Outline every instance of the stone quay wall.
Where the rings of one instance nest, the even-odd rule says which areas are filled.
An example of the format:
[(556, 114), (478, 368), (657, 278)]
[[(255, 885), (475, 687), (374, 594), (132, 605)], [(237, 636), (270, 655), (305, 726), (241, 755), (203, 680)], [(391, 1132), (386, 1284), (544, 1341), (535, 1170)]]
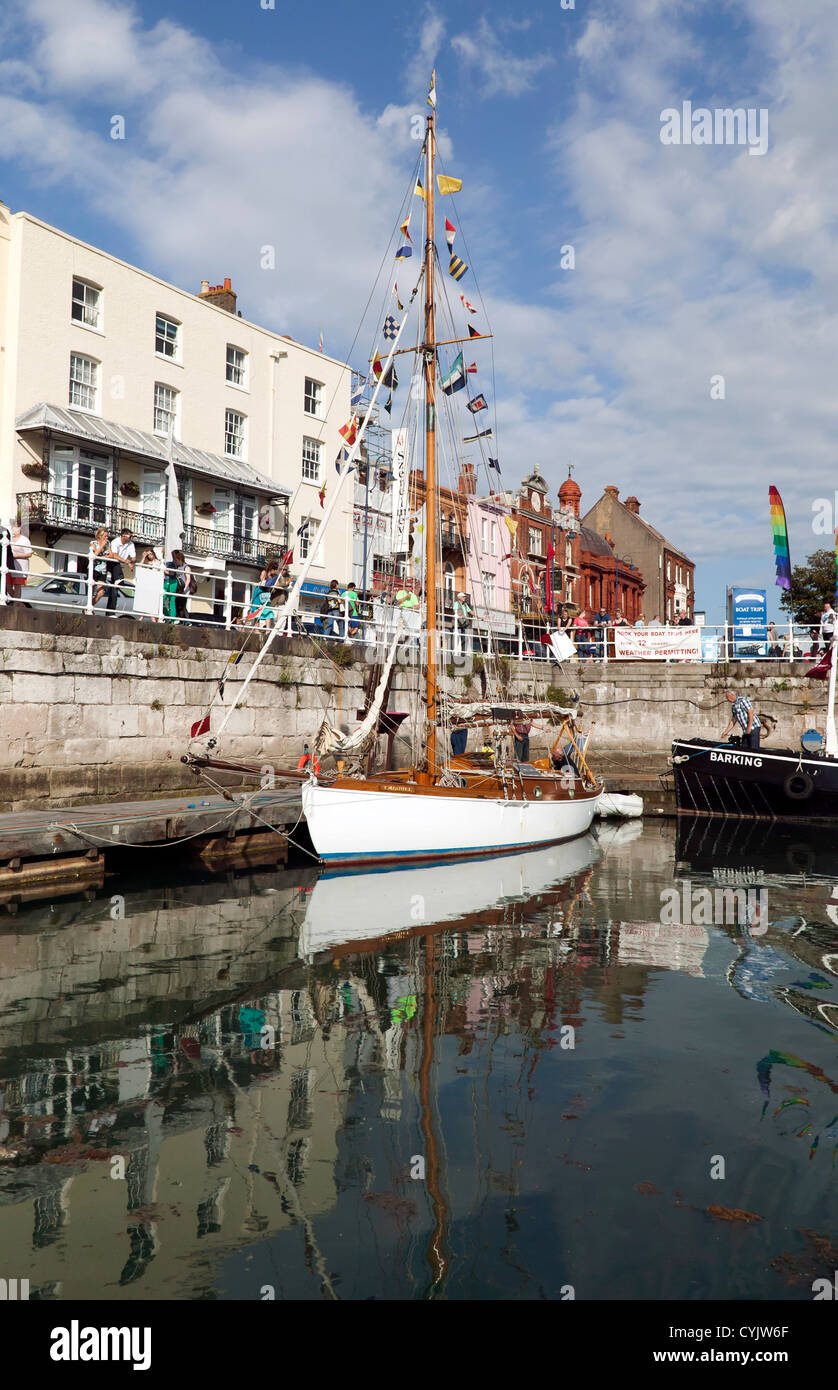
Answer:
[[(39, 613), (17, 608), (1, 611), (2, 657), (0, 664), (0, 811), (11, 811), (158, 796), (197, 788), (181, 761), (192, 724), (201, 719), (231, 654), (241, 646), (241, 634), (207, 628), (169, 627), (71, 614)], [(803, 664), (749, 663), (730, 667), (654, 663), (567, 664), (563, 669), (525, 662), (508, 670), (508, 696), (530, 696), (551, 684), (555, 695), (579, 693), (582, 725), (595, 724), (591, 753), (601, 752), (611, 773), (639, 760), (662, 769), (674, 733), (718, 737), (730, 714), (723, 692), (728, 683), (750, 695), (763, 721), (776, 722), (771, 744), (797, 746), (805, 728), (823, 726), (825, 683), (805, 680)], [(336, 644), (277, 638), (230, 723), (219, 755), (271, 767), (294, 766), (326, 714), (337, 727), (354, 728), (369, 670), (362, 645), (335, 653)], [(416, 670), (398, 669), (390, 707), (416, 713)], [(255, 634), (247, 656), (230, 671), (222, 710), (228, 707), (262, 640)], [(397, 764), (409, 763), (415, 730), (409, 718), (395, 743)], [(455, 693), (480, 695), (480, 672), (443, 680)], [(548, 734), (534, 731), (531, 742), (534, 757), (546, 750)], [(342, 651), (351, 652), (351, 665), (339, 662)]]

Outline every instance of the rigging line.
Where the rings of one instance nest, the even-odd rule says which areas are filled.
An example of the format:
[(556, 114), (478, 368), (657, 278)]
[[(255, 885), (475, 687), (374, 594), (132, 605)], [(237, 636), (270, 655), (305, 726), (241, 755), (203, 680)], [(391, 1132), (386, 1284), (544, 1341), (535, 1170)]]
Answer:
[[(285, 604), (278, 615), (276, 622), (243, 683), (233, 704), (227, 712), (215, 736), (209, 739), (208, 748), (216, 747), (221, 736), (250, 682), (278, 632), (287, 625), (286, 620), (292, 617), (296, 609), (304, 583), (313, 564), (318, 547), (312, 545)], [(338, 482), (321, 523), (325, 530), (340, 498), (342, 489), (347, 479), (354, 474), (354, 464), (359, 454), (366, 430), (382, 384), (381, 378), (377, 383), (369, 403), (365, 417), (350, 452), (350, 456), (338, 478)], [(409, 304), (390, 350), (382, 377), (386, 374), (409, 316), (411, 306)], [(418, 284), (411, 299), (417, 294)]]
[(225, 812), (222, 817), (207, 828), (200, 829), (192, 834), (161, 842), (159, 841), (146, 844), (129, 842), (117, 839), (94, 836), (88, 832), (81, 830), (74, 822), (66, 823), (54, 822), (48, 824), (47, 830), (55, 829), (68, 831), (80, 839), (85, 840), (95, 846), (106, 846), (159, 851), (168, 846), (174, 846), (208, 834), (229, 820), (236, 813), (236, 809)]
[[(478, 446), (481, 460), (486, 478), (487, 490), (493, 493), (495, 488), (488, 466), (488, 454), (489, 442), (482, 439), (475, 441)], [(442, 276), (442, 290), (443, 304), (448, 311), (449, 321), (454, 332), (454, 314), (448, 295), (448, 284)], [(492, 376), (493, 386), (492, 405), (494, 422), (493, 427), (495, 440), (497, 428), (496, 392), (494, 374), (494, 351), (492, 357)], [(466, 371), (466, 382), (468, 373)]]
[[(303, 819), (302, 808), (297, 820), (289, 832), (280, 829), (263, 818), (249, 805), (243, 804), (230, 797), (234, 800), (237, 810), (243, 810), (269, 829), (280, 838), (284, 839), (297, 850), (307, 854), (319, 864), (320, 860), (318, 855), (291, 838)], [(205, 770), (201, 770), (200, 775), (203, 780), (223, 795), (225, 791), (209, 777)]]
[[(366, 303), (363, 310), (354, 336), (346, 355), (350, 359), (360, 337), (371, 304), (384, 269), (385, 264), (391, 256), (391, 247), (396, 239), (395, 230), (392, 230)], [(421, 165), (422, 155), (421, 150), (414, 164), (414, 175), (409, 194), (403, 197), (400, 212), (405, 207), (413, 196), (419, 169)], [(336, 385), (332, 394), (323, 424), (324, 429), (328, 421), (329, 415), (340, 387)], [(295, 500), (303, 481), (301, 481), (294, 495)], [(352, 371), (351, 365), (347, 359), (346, 366)], [(380, 332), (380, 327), (375, 337), (377, 338)]]
[[(475, 289), (487, 328), (491, 331), (491, 323), (482, 293), (460, 214), (458, 213), (456, 203), (452, 193), (452, 209), (457, 220), (457, 229), (462, 239), (463, 250), (473, 277)], [(495, 362), (494, 337), (490, 336), (492, 390), (493, 396), (493, 424), (499, 454), (500, 450), (498, 434), (496, 377)], [(481, 445), (482, 454), (482, 441), (479, 441)]]

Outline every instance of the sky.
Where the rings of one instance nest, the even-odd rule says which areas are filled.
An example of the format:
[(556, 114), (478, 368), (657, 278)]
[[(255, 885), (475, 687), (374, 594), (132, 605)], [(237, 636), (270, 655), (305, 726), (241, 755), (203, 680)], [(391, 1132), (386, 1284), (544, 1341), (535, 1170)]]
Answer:
[[(696, 562), (696, 606), (721, 621), (726, 585), (763, 586), (777, 615), (767, 487), (779, 487), (789, 521), (792, 564), (832, 540), (813, 530), (813, 508), (836, 500), (836, 300), (838, 220), (838, 35), (833, 0), (578, 0), (514, 6), (510, 1), (377, 7), (327, 0), (301, 7), (268, 0), (138, 0), (0, 0), (0, 199), (187, 289), (230, 276), (246, 318), (315, 345), (322, 330), (326, 352), (362, 366), (368, 351), (350, 347), (390, 240), (418, 153), (412, 118), (425, 115), (429, 73), (436, 66), (441, 157), (446, 170), (464, 180), (452, 214), (470, 271), (455, 288), (476, 303), (494, 340), (479, 351), (478, 386), (492, 399), (504, 483), (511, 487), (538, 464), (555, 494), (572, 463), (587, 509), (610, 483), (640, 499), (642, 514)], [(743, 144), (662, 144), (662, 111), (696, 107), (766, 111), (767, 150), (754, 156)], [(115, 115), (124, 117), (125, 139), (111, 139)], [(265, 245), (276, 247), (275, 268), (264, 268)]]

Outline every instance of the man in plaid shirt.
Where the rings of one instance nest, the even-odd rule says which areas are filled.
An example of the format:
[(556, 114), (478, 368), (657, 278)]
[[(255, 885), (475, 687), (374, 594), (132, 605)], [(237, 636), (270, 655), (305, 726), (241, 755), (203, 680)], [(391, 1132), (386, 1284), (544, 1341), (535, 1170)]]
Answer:
[(722, 739), (726, 739), (738, 723), (742, 730), (742, 748), (758, 750), (760, 745), (760, 733), (761, 725), (749, 699), (743, 695), (737, 696), (733, 690), (726, 690), (725, 695), (732, 705), (731, 718), (729, 723), (722, 735)]

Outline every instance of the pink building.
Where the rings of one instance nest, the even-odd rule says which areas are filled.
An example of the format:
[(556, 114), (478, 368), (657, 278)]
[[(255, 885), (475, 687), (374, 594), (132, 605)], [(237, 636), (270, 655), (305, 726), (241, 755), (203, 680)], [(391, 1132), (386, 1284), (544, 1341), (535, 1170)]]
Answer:
[(468, 546), (466, 575), (468, 590), (478, 630), (489, 625), (498, 633), (511, 633), (514, 629), (511, 596), (511, 568), (510, 553), (513, 538), (503, 517), (509, 513), (509, 507), (499, 498), (470, 495), (467, 502), (467, 524)]

